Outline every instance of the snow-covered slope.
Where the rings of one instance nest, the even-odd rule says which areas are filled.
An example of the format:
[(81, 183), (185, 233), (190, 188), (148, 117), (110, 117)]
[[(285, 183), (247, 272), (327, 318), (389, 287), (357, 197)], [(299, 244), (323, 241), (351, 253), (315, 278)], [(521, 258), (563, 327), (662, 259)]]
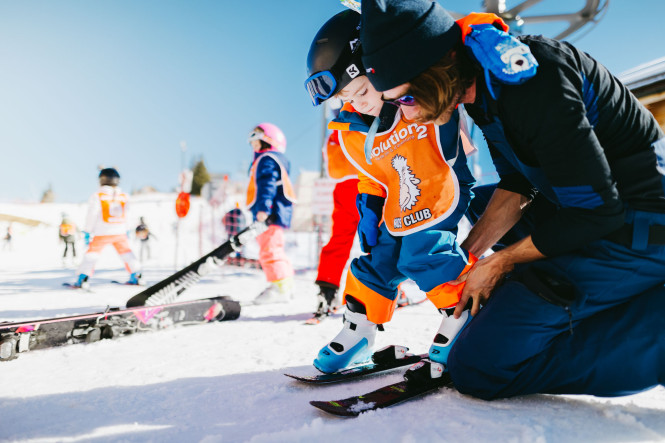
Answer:
[[(283, 377), (283, 372), (316, 373), (311, 363), (319, 348), (336, 333), (341, 325), (340, 315), (314, 327), (304, 325), (315, 305), (314, 270), (297, 274), (295, 298), (286, 305), (244, 306), (239, 320), (124, 337), (117, 340), (25, 353), (14, 361), (0, 362), (0, 441), (61, 442), (95, 441), (218, 442), (383, 441), (387, 442), (490, 441), (557, 442), (665, 441), (665, 389), (659, 388), (635, 396), (613, 399), (578, 396), (536, 395), (487, 403), (447, 390), (385, 410), (364, 414), (356, 419), (339, 419), (325, 415), (307, 404), (311, 400), (332, 400), (362, 393), (400, 379), (400, 370), (347, 384), (313, 387)], [(126, 278), (126, 272), (113, 252), (105, 255), (92, 281), (94, 294), (64, 289), (60, 284), (74, 279), (74, 269), (62, 267), (55, 227), (15, 228), (14, 250), (0, 250), (0, 321), (81, 313), (123, 303), (138, 290), (109, 283)], [(414, 352), (425, 352), (440, 319), (428, 302), (400, 310), (378, 339), (378, 346), (393, 343), (408, 345)], [(208, 277), (182, 296), (189, 299), (228, 294), (242, 302), (251, 300), (266, 284), (260, 271), (228, 267)], [(149, 283), (159, 281), (174, 270), (173, 234), (157, 232), (154, 257), (146, 263), (144, 273)], [(142, 206), (146, 220), (169, 227), (171, 204)], [(63, 208), (53, 205), (36, 205), (25, 215), (57, 223)], [(293, 235), (290, 250), (301, 269), (312, 263), (307, 247), (298, 249)], [(184, 230), (181, 237), (192, 245), (198, 242), (197, 229)], [(8, 211), (0, 204), (0, 214)]]

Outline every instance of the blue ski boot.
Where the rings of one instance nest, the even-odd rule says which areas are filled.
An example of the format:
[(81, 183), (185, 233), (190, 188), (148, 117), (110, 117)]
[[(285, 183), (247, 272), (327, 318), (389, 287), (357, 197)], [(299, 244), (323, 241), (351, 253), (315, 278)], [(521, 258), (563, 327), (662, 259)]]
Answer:
[(374, 345), (375, 337), (378, 326), (367, 319), (365, 307), (351, 296), (346, 296), (347, 306), (344, 318), (342, 331), (329, 343), (321, 349), (313, 363), (316, 368), (325, 373), (332, 373), (350, 366), (367, 362), (371, 357)]
[(439, 309), (443, 316), (442, 322), (439, 328), (432, 344), (429, 350), (429, 359), (434, 362), (439, 363), (443, 365), (447, 365), (447, 361), (450, 350), (460, 332), (468, 323), (471, 320), (470, 311), (467, 309), (463, 311), (459, 319), (455, 319), (453, 315), (455, 308), (454, 306), (446, 309)]
[(126, 284), (131, 285), (142, 285), (142, 275), (139, 273), (134, 272), (130, 275), (129, 279), (126, 283)]
[(90, 286), (90, 284), (88, 281), (89, 278), (88, 275), (82, 274), (80, 274), (76, 282), (73, 286), (74, 287), (88, 290)]
[(453, 315), (455, 308), (454, 306), (447, 309), (440, 309), (443, 319), (432, 344), (429, 350), (428, 359), (424, 359), (410, 367), (405, 373), (404, 377), (406, 381), (412, 384), (432, 383), (438, 380), (447, 380), (442, 376), (447, 370), (447, 361), (449, 354), (451, 348), (462, 329), (467, 325), (471, 318), (469, 309), (464, 310), (459, 319), (455, 319)]

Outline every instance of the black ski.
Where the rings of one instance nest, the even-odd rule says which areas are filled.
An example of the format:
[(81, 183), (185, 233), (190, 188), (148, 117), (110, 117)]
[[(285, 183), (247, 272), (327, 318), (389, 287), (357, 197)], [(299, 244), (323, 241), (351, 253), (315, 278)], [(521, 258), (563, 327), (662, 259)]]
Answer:
[[(335, 383), (357, 378), (376, 373), (390, 370), (417, 363), (428, 356), (427, 354), (417, 355), (406, 353), (407, 348), (391, 345), (376, 352), (372, 358), (373, 362), (357, 366), (332, 373), (309, 376), (304, 376), (289, 374), (283, 374), (304, 383), (320, 384)], [(399, 358), (395, 358), (395, 349), (404, 349)]]
[(179, 271), (130, 298), (127, 302), (127, 307), (148, 306), (158, 305), (172, 302), (183, 292), (198, 282), (202, 277), (219, 264), (230, 254), (244, 245), (257, 235), (264, 231), (266, 227), (265, 223), (255, 222), (209, 253)]
[(238, 302), (225, 296), (147, 307), (140, 307), (124, 309), (116, 308), (108, 308), (102, 312), (64, 317), (7, 323), (0, 323), (0, 361), (15, 359), (18, 353), (78, 343), (88, 343), (135, 333), (159, 330), (181, 325), (189, 325), (238, 319), (240, 312), (240, 306)]
[(226, 264), (231, 266), (244, 267), (258, 269), (262, 269), (259, 260), (257, 259), (248, 258), (239, 256), (240, 257), (228, 257), (226, 260)]
[(333, 415), (345, 417), (356, 417), (362, 413), (388, 407), (437, 390), (445, 386), (453, 386), (449, 373), (445, 372), (440, 378), (426, 382), (417, 383), (415, 382), (403, 381), (382, 387), (369, 393), (340, 400), (330, 401), (310, 401), (310, 404), (319, 409)]
[(90, 287), (86, 288), (79, 286), (74, 285), (76, 284), (66, 282), (66, 283), (61, 284), (64, 286), (70, 289), (78, 290), (86, 292), (94, 292), (89, 288)]

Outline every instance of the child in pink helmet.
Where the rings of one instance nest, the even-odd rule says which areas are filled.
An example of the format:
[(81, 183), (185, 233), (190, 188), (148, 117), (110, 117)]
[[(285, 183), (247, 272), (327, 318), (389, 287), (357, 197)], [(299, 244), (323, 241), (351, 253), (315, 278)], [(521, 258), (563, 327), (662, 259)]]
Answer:
[(255, 298), (255, 303), (260, 304), (280, 302), (287, 302), (291, 297), (294, 273), (291, 263), (284, 250), (284, 229), (290, 227), (295, 193), (289, 177), (289, 162), (284, 154), (286, 147), (286, 139), (282, 131), (273, 123), (261, 123), (250, 132), (248, 140), (254, 151), (254, 159), (250, 169), (250, 177), (247, 193), (247, 205), (253, 215), (254, 220), (268, 223), (268, 229), (256, 238), (260, 248), (259, 261), (270, 285)]

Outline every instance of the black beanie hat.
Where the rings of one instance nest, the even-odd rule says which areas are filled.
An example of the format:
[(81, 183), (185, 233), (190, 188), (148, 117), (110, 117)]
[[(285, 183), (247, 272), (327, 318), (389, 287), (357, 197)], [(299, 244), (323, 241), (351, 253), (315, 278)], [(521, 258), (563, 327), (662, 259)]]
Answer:
[(434, 1), (426, 0), (362, 0), (361, 9), (361, 27), (360, 36), (363, 47), (362, 60), (372, 85), (379, 91), (385, 91), (408, 82), (439, 60), (461, 40), (461, 29), (450, 14)]

